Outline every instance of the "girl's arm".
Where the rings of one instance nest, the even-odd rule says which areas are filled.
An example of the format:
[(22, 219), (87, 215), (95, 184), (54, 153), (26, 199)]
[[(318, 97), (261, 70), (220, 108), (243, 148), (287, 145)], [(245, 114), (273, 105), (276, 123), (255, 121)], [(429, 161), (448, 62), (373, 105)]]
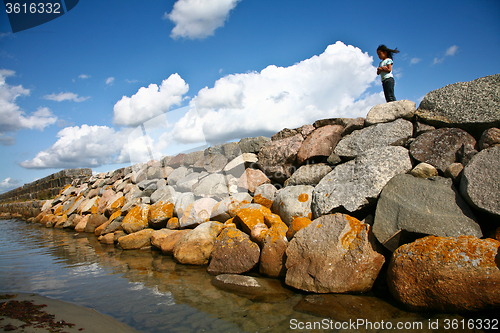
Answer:
[(392, 64), (389, 64), (389, 65), (381, 67), (378, 67), (377, 72), (377, 74), (380, 74), (381, 71), (390, 73), (392, 70)]

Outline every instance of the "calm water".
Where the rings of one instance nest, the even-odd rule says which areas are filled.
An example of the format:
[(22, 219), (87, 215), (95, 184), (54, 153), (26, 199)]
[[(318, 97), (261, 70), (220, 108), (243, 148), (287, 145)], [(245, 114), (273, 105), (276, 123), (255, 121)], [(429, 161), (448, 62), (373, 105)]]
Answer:
[[(79, 234), (69, 231), (44, 227), (17, 220), (0, 220), (0, 291), (36, 293), (44, 296), (71, 302), (97, 310), (143, 332), (291, 332), (291, 320), (304, 323), (320, 321), (324, 318), (295, 311), (294, 307), (304, 298), (303, 294), (293, 293), (283, 300), (274, 303), (256, 302), (216, 288), (211, 285), (212, 276), (208, 275), (205, 268), (177, 264), (169, 257), (153, 251), (123, 251), (112, 246), (100, 244), (93, 235)], [(410, 314), (409, 320), (419, 320), (426, 324), (430, 318)], [(365, 310), (361, 309), (360, 315), (379, 307), (372, 302)], [(448, 315), (441, 315), (435, 318), (462, 318)]]
[(206, 273), (206, 268), (176, 264), (170, 257), (149, 251), (123, 251), (114, 247), (100, 244), (93, 235), (79, 234), (64, 230), (48, 228), (18, 220), (0, 220), (0, 292), (31, 292), (88, 307), (111, 316), (138, 330), (146, 332), (266, 332), (289, 331), (291, 317), (303, 320), (316, 320), (318, 318), (294, 311), (293, 306), (304, 296), (295, 295), (277, 304), (257, 302), (217, 289), (211, 285), (212, 276)]

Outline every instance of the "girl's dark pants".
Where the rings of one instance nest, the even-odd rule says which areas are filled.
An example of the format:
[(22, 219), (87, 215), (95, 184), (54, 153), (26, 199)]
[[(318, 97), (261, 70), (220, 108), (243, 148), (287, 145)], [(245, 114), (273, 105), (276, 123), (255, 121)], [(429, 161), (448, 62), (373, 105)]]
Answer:
[(386, 102), (396, 101), (395, 95), (394, 92), (394, 87), (395, 83), (394, 78), (390, 77), (392, 78), (388, 78), (383, 81), (382, 82)]

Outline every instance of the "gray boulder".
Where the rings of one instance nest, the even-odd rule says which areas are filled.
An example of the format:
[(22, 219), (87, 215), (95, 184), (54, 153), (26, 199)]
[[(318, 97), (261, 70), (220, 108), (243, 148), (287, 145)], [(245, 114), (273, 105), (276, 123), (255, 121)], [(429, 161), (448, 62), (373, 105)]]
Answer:
[(195, 172), (193, 172), (182, 178), (176, 183), (177, 187), (177, 190), (181, 192), (192, 192), (192, 190), (193, 186), (197, 184), (201, 178), (209, 174), (206, 172), (201, 173)]
[(348, 211), (353, 212), (374, 203), (383, 188), (390, 179), (396, 175), (401, 173), (405, 173), (411, 170), (412, 166), (408, 150), (402, 147), (387, 146), (385, 147), (373, 148), (351, 161), (337, 166), (319, 182), (313, 193), (312, 209), (315, 217), (327, 214), (338, 208), (343, 207)]
[[(210, 155), (206, 155), (203, 161), (203, 167), (207, 172), (212, 173), (218, 172), (222, 171), (228, 162), (228, 158), (223, 155), (219, 154), (208, 154)], [(195, 165), (196, 167), (200, 164), (196, 163)]]
[(199, 181), (198, 185), (193, 187), (193, 192), (196, 196), (205, 197), (217, 197), (222, 198), (226, 197), (230, 195), (230, 183), (229, 178), (235, 178), (230, 175), (227, 176), (227, 178), (222, 174), (218, 173), (214, 173), (205, 177)]
[(258, 161), (266, 175), (271, 179), (273, 179), (279, 182), (283, 182), (292, 175), (293, 171), (294, 172), (297, 154), (304, 140), (303, 136), (300, 133), (286, 138), (272, 141), (262, 147), (258, 155)]
[(461, 148), (463, 146), (467, 146), (468, 150), (472, 150), (476, 143), (476, 141), (470, 134), (463, 130), (458, 128), (440, 128), (423, 134), (417, 137), (415, 141), (411, 143), (410, 148), (411, 157), (420, 162), (424, 162), (432, 165), (442, 172), (444, 172), (449, 165), (457, 161), (457, 153)]
[(165, 201), (169, 201), (173, 203), (175, 203), (176, 200), (179, 194), (178, 194), (172, 186), (165, 186), (158, 189), (151, 194), (150, 199), (153, 204), (161, 200)]
[(500, 146), (495, 146), (487, 149), (484, 149), (473, 157), (469, 164), (464, 168), (460, 185), (460, 192), (473, 207), (495, 215), (500, 217)]
[(285, 186), (298, 185), (317, 185), (322, 178), (332, 171), (332, 167), (328, 165), (323, 163), (317, 164), (310, 164), (301, 166), (297, 171), (293, 173), (291, 177), (285, 182)]
[(303, 142), (297, 154), (297, 162), (299, 165), (303, 164), (306, 160), (314, 158), (322, 157), (326, 158), (332, 154), (334, 149), (341, 138), (341, 135), (344, 130), (344, 127), (339, 125), (327, 125), (314, 130)]
[(361, 222), (350, 216), (341, 214), (323, 216), (313, 221), (306, 227), (300, 230), (290, 242), (286, 250), (287, 259), (286, 264), (287, 269), (285, 283), (290, 286), (310, 292), (323, 293), (334, 293), (365, 292), (370, 290), (385, 260), (383, 255), (376, 250), (377, 246), (369, 225)]
[(239, 141), (239, 145), (242, 153), (251, 153), (258, 154), (258, 153), (263, 146), (271, 140), (270, 138), (262, 136), (257, 137), (249, 138), (244, 138)]
[(339, 156), (350, 159), (354, 158), (372, 148), (387, 146), (403, 146), (412, 135), (413, 131), (413, 126), (411, 122), (403, 119), (398, 119), (392, 122), (379, 124), (355, 131), (349, 135), (344, 137), (337, 145), (334, 151)]
[(491, 127), (500, 125), (500, 74), (483, 77), (469, 82), (462, 82), (451, 84), (439, 89), (427, 93), (421, 103), (416, 112), (417, 117), (432, 125), (441, 126), (451, 126), (460, 127), (466, 129), (481, 131)]
[(187, 192), (185, 193), (181, 193), (177, 198), (175, 202), (174, 211), (176, 216), (180, 219), (188, 208), (195, 200), (194, 194), (191, 192)]
[(424, 236), (430, 235), (446, 237), (457, 237), (463, 235), (469, 235), (482, 238), (482, 232), (465, 200), (460, 196), (453, 186), (451, 179), (442, 177), (420, 178), (407, 174), (400, 174), (390, 180), (381, 192), (377, 205), (373, 228), (373, 232), (379, 241), (387, 248), (392, 251), (404, 244)]
[(367, 126), (373, 125), (379, 123), (384, 123), (393, 121), (399, 118), (402, 118), (410, 120), (414, 115), (416, 111), (416, 105), (414, 102), (407, 100), (401, 100), (380, 104), (375, 106), (371, 108), (367, 115), (365, 122)]
[(188, 175), (191, 171), (191, 170), (183, 166), (179, 167), (178, 167), (173, 171), (171, 172), (167, 179), (167, 184), (172, 186), (177, 184), (178, 181)]
[(204, 151), (196, 151), (194, 152), (188, 153), (184, 158), (184, 162), (186, 166), (192, 167), (197, 161), (204, 159)]
[(314, 187), (309, 185), (298, 185), (296, 186), (288, 186), (278, 191), (273, 204), (273, 211), (280, 216), (282, 220), (285, 224), (290, 225), (295, 217), (306, 217), (312, 220), (311, 203), (313, 190), (314, 192)]

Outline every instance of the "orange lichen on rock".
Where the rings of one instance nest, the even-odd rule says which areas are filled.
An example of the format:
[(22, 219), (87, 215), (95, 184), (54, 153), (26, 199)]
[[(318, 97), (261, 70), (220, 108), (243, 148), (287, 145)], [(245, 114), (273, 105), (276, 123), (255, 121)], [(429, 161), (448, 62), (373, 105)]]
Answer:
[(396, 250), (393, 255), (394, 259), (410, 260), (414, 262), (421, 261), (430, 261), (437, 262), (444, 265), (451, 264), (463, 266), (465, 265), (477, 267), (497, 267), (498, 265), (495, 261), (500, 245), (500, 241), (489, 239), (479, 239), (473, 236), (446, 237), (428, 236), (411, 243), (403, 245)]
[(173, 217), (169, 219), (166, 226), (167, 229), (175, 230), (180, 228), (179, 219), (177, 217)]
[(114, 209), (118, 209), (124, 206), (125, 202), (125, 198), (122, 196), (118, 198), (118, 199), (111, 203), (110, 208)]
[(99, 226), (94, 230), (94, 234), (97, 236), (100, 236), (102, 233), (111, 222), (108, 219), (108, 221), (104, 223)]
[(304, 203), (302, 202), (307, 202), (309, 198), (309, 195), (307, 193), (303, 193), (298, 196), (298, 201)]
[(244, 206), (249, 204), (249, 202), (245, 200), (243, 201), (232, 200), (227, 206), (228, 212), (231, 217), (235, 217), (236, 216), (238, 211)]
[(284, 223), (279, 215), (270, 213), (264, 215), (264, 223), (270, 228), (275, 225), (281, 225), (287, 229), (288, 229), (288, 226)]
[(123, 229), (129, 234), (143, 229), (147, 227), (149, 222), (149, 218), (150, 206), (148, 205), (140, 205), (135, 207), (131, 210), (129, 212), (125, 217), (122, 224)]
[(267, 208), (271, 208), (273, 203), (273, 201), (264, 197), (260, 194), (258, 194), (254, 196), (254, 202), (263, 206)]
[(345, 250), (351, 250), (357, 247), (361, 244), (362, 240), (362, 233), (365, 228), (369, 228), (369, 225), (363, 223), (357, 219), (351, 216), (345, 215), (345, 217), (349, 223), (350, 230), (343, 235), (341, 239), (341, 244)]
[(54, 215), (59, 216), (61, 216), (63, 213), (63, 207), (62, 205), (58, 205), (54, 211)]
[(167, 201), (163, 202), (164, 201), (160, 201), (155, 203), (155, 204), (151, 206), (150, 214), (150, 218), (151, 220), (160, 219), (168, 219), (172, 218), (173, 215), (174, 205), (173, 203)]
[[(264, 224), (264, 214), (262, 210), (255, 207), (249, 207), (243, 208), (238, 210), (236, 216), (234, 220), (236, 225), (237, 223), (245, 233), (250, 234), (254, 226), (260, 223)], [(260, 206), (261, 207), (264, 209), (264, 207)]]
[(297, 217), (293, 219), (291, 224), (290, 225), (286, 234), (286, 236), (289, 240), (293, 238), (296, 233), (300, 230), (306, 227), (312, 222), (311, 219), (304, 217)]
[(122, 215), (122, 211), (120, 210), (118, 210), (112, 214), (109, 218), (110, 223), (111, 222), (117, 218), (118, 217)]

